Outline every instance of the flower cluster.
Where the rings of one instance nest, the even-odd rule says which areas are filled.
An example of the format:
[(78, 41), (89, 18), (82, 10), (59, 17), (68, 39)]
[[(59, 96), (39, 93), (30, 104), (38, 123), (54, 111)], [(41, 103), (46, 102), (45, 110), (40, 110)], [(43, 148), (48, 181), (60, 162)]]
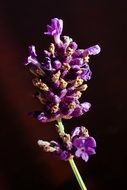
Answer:
[(78, 49), (78, 45), (68, 36), (63, 36), (61, 40), (61, 36), (63, 27), (63, 20), (55, 18), (51, 20), (51, 25), (47, 25), (47, 32), (44, 33), (47, 35), (53, 36), (54, 40), (54, 43), (51, 43), (48, 50), (44, 50), (44, 56), (43, 62), (40, 62), (37, 57), (35, 46), (33, 45), (29, 47), (29, 55), (25, 63), (28, 67), (30, 71), (34, 76), (32, 81), (37, 90), (34, 97), (40, 101), (42, 105), (42, 109), (39, 111), (32, 112), (32, 116), (36, 118), (42, 122), (50, 122), (56, 120), (58, 121), (57, 129), (59, 136), (57, 141), (52, 140), (51, 142), (40, 140), (38, 141), (38, 145), (43, 148), (47, 152), (51, 152), (59, 157), (63, 160), (69, 160), (75, 157), (81, 157), (83, 160), (88, 161), (90, 155), (95, 154), (96, 143), (95, 139), (88, 134), (88, 130), (83, 126), (75, 128), (71, 135), (64, 132), (64, 127), (62, 123), (62, 118), (69, 119), (83, 115), (84, 113), (88, 111), (91, 105), (89, 102), (81, 102), (78, 100), (82, 97), (82, 92), (86, 90), (88, 86), (87, 86), (86, 82), (91, 79), (92, 73), (89, 66), (89, 59), (91, 55), (95, 55), (99, 53), (100, 49), (99, 44), (86, 49)]
[[(89, 110), (91, 104), (87, 102), (80, 103), (79, 99), (81, 98), (82, 92), (86, 90), (87, 86), (86, 82), (91, 79), (91, 71), (88, 64), (90, 55), (97, 55), (100, 51), (100, 47), (97, 45), (91, 47), (87, 49), (78, 49), (77, 45), (71, 38), (67, 36), (63, 36), (63, 40), (61, 40), (61, 35), (63, 28), (63, 21), (59, 19), (55, 18), (51, 20), (51, 25), (47, 25), (47, 32), (44, 33), (47, 35), (53, 36), (54, 40), (54, 43), (50, 43), (49, 50), (44, 50), (44, 58), (43, 62), (38, 62), (36, 51), (33, 45), (29, 47), (29, 55), (25, 64), (29, 67), (30, 71), (35, 75), (34, 79), (32, 80), (33, 84), (37, 89), (37, 91), (34, 96), (36, 98), (41, 102), (42, 106), (42, 110), (32, 113), (33, 117), (37, 118), (40, 122), (48, 122), (56, 120), (60, 118), (69, 119), (73, 117), (77, 117), (82, 115)], [(81, 138), (79, 145), (84, 142)], [(77, 140), (72, 143), (76, 146)], [(78, 156), (79, 152), (76, 153)]]
[(95, 154), (96, 141), (95, 140), (93, 137), (89, 136), (88, 131), (85, 127), (81, 126), (82, 127), (76, 127), (74, 131), (73, 131), (71, 135), (65, 133), (61, 133), (59, 134), (60, 138), (59, 137), (58, 142), (54, 141), (47, 142), (47, 141), (40, 140), (38, 141), (38, 145), (44, 149), (44, 151), (49, 152), (51, 152), (58, 156), (63, 160), (68, 160), (73, 157), (81, 157), (83, 160), (88, 161), (89, 155), (91, 155)]

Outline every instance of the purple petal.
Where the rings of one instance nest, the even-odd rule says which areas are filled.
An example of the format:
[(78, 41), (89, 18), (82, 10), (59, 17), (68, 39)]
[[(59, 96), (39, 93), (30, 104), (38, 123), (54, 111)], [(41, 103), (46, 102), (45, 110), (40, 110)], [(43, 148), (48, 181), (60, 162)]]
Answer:
[(71, 68), (76, 72), (80, 70), (80, 66), (78, 65), (72, 65)]
[(85, 139), (83, 138), (75, 138), (73, 142), (73, 145), (77, 148), (79, 148), (84, 147), (84, 143)]
[(44, 56), (49, 57), (51, 56), (51, 53), (49, 52), (50, 51), (44, 50)]
[(58, 80), (54, 82), (54, 90), (56, 88), (57, 89), (60, 85), (60, 81)]
[(82, 115), (89, 110), (91, 104), (87, 102), (82, 103), (81, 105), (77, 105), (77, 106), (74, 110), (71, 115), (73, 117), (77, 117)]
[(83, 64), (83, 59), (79, 58), (74, 58), (76, 59), (72, 59), (72, 62), (71, 60), (70, 65), (77, 65), (82, 66)]
[(68, 106), (68, 104), (64, 104), (60, 106), (60, 109), (63, 116), (65, 118), (64, 116), (66, 116), (67, 119), (71, 114), (73, 111), (73, 109), (69, 109)]
[(43, 32), (45, 33), (43, 34), (52, 35), (53, 28), (51, 27), (53, 26), (47, 25), (47, 32)]
[(61, 101), (59, 97), (60, 96), (55, 95), (54, 93), (49, 91), (46, 95), (49, 102), (50, 101), (52, 103), (56, 103), (56, 104), (60, 102)]
[(85, 160), (87, 162), (89, 158), (88, 154), (84, 152), (83, 152), (81, 156), (83, 160)]
[(56, 29), (56, 34), (61, 34), (63, 29), (63, 20), (56, 18), (55, 18), (51, 20), (52, 26), (53, 27)]
[(74, 87), (72, 86), (68, 88), (67, 91), (67, 95), (70, 95), (74, 93)]
[(77, 149), (76, 153), (75, 151), (75, 156), (78, 157), (82, 156), (82, 152), (81, 149)]
[(101, 52), (99, 51), (101, 50), (99, 45), (94, 45), (96, 46), (93, 46), (85, 50), (84, 49), (83, 56), (91, 55), (95, 55)]
[(86, 81), (90, 80), (91, 78), (92, 73), (88, 64), (86, 62), (83, 67), (84, 68), (80, 68), (82, 69), (78, 72), (80, 77), (82, 77), (80, 78)]
[(52, 66), (56, 68), (54, 69), (60, 69), (62, 64), (61, 63), (59, 60), (55, 60), (52, 65), (54, 65)]
[(32, 45), (30, 46), (29, 47), (29, 52), (32, 57), (36, 57), (37, 56), (36, 52), (35, 47), (36, 46)]
[(95, 45), (95, 46), (90, 47), (88, 50), (89, 55), (95, 55), (99, 53), (100, 53), (101, 50), (99, 45)]
[(92, 75), (92, 73), (93, 72), (89, 71), (82, 70), (82, 72), (83, 73), (79, 74), (80, 78), (86, 81), (90, 80)]
[(76, 50), (78, 46), (75, 42), (71, 42), (69, 45), (69, 47), (75, 51)]
[(75, 100), (75, 97), (73, 96), (65, 96), (64, 101), (68, 103), (70, 103)]
[(82, 55), (84, 51), (83, 49), (77, 49), (72, 56), (74, 57), (72, 58), (82, 58), (84, 56)]
[(27, 62), (25, 62), (25, 65), (32, 64), (38, 67), (40, 67), (41, 64), (39, 63), (35, 57), (30, 56), (27, 58)]
[(63, 98), (67, 93), (67, 89), (63, 89), (60, 93), (60, 98)]
[(86, 151), (88, 155), (91, 155), (96, 154), (95, 149), (90, 147), (88, 147), (88, 149)]
[(81, 105), (83, 112), (85, 112), (89, 111), (89, 110), (91, 106), (91, 104), (87, 102), (82, 103)]
[(57, 104), (60, 103), (61, 100), (60, 99), (56, 94), (53, 98), (53, 102)]
[(45, 60), (43, 64), (42, 65), (43, 69), (53, 71), (52, 64), (51, 63), (51, 59), (49, 57), (45, 57)]
[(37, 118), (39, 121), (43, 122), (47, 122), (48, 120), (49, 119), (45, 116), (44, 112), (43, 112), (39, 114)]
[(87, 137), (85, 143), (85, 147), (96, 147), (96, 142), (94, 138), (92, 137)]
[(59, 118), (60, 117), (60, 113), (58, 112), (57, 111), (54, 115), (53, 113), (52, 116), (44, 113), (45, 112), (41, 112), (37, 117), (38, 120), (43, 123), (48, 122), (50, 122), (55, 120)]
[(73, 140), (73, 137), (78, 136), (81, 130), (80, 131), (80, 127), (77, 127), (73, 130), (75, 131), (72, 131), (71, 139), (72, 138)]
[(25, 61), (25, 65), (27, 65), (31, 63), (32, 64), (38, 67), (40, 67), (40, 64), (36, 58), (37, 56), (36, 52), (35, 47), (36, 46), (32, 45), (30, 46), (29, 47), (29, 52), (30, 56), (28, 57), (26, 63)]
[(60, 155), (60, 158), (63, 160), (67, 160), (69, 158), (69, 154), (68, 151), (62, 151)]
[(82, 115), (83, 114), (82, 107), (81, 106), (77, 106), (74, 110), (71, 115), (73, 117), (77, 117)]
[(60, 45), (62, 43), (60, 39), (60, 36), (62, 32), (63, 28), (63, 21), (61, 19), (55, 18), (53, 19), (51, 19), (51, 25), (47, 25), (47, 32), (44, 32), (44, 34), (50, 35), (54, 37), (54, 40), (56, 44)]
[(51, 19), (51, 25), (47, 25), (47, 32), (43, 33), (45, 34), (54, 36), (55, 35), (61, 35), (63, 28), (63, 21), (61, 19), (55, 18), (53, 19)]

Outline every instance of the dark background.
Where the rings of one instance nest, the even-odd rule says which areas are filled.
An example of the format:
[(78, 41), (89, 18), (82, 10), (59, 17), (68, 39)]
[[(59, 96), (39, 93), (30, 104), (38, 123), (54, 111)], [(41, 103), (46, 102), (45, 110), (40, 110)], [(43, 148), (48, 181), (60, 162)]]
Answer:
[(50, 19), (56, 17), (60, 18), (64, 20), (64, 28), (63, 35), (69, 35), (78, 43), (80, 48), (86, 48), (92, 45), (99, 44), (102, 49), (101, 53), (97, 56), (91, 57), (90, 64), (93, 76), (89, 83), (89, 87), (84, 96), (84, 100), (91, 102), (92, 106), (91, 110), (84, 116), (64, 122), (66, 126), (66, 131), (70, 132), (75, 126), (84, 125), (89, 129), (90, 134), (96, 138), (97, 144), (97, 154), (91, 157), (87, 163), (80, 159), (76, 159), (76, 163), (85, 182), (89, 190), (121, 190), (126, 184), (126, 170), (125, 166), (127, 159), (126, 141), (127, 137), (127, 82), (126, 41), (126, 7), (124, 1), (104, 1), (100, 0), (92, 1), (80, 0), (76, 1), (72, 0), (64, 1), (57, 0), (49, 1), (38, 0), (34, 1), (31, 0), (13, 1), (2, 0), (0, 6), (0, 101), (1, 118), (0, 123), (0, 190), (40, 190), (44, 189), (63, 190), (79, 189), (78, 185), (68, 163), (43, 152), (37, 145), (37, 139), (51, 140), (56, 138), (56, 132), (54, 127), (54, 123), (42, 124), (35, 120), (28, 117), (27, 113), (40, 108), (40, 104), (31, 97), (34, 90), (31, 81), (31, 76), (23, 64), (24, 60), (28, 55), (28, 45), (35, 44), (40, 55), (42, 50), (48, 47), (50, 40), (42, 34), (46, 29), (46, 24), (50, 23)]

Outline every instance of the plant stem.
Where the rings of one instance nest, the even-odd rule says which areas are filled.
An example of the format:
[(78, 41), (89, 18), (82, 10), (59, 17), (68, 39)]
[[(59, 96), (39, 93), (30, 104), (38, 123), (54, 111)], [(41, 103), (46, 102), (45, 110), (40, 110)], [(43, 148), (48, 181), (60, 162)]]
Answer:
[(79, 172), (75, 163), (73, 159), (69, 159), (69, 162), (73, 171), (73, 173), (74, 173), (77, 180), (81, 189), (82, 190), (87, 190), (87, 189), (83, 181)]
[(58, 123), (58, 132), (64, 133), (64, 126), (60, 117), (57, 121)]
[[(80, 174), (74, 161), (73, 158), (70, 158), (69, 161), (70, 165), (77, 180), (81, 189), (82, 190), (87, 190), (87, 189), (84, 183)], [(58, 132), (64, 133), (64, 126), (60, 117), (58, 120), (57, 118), (58, 126)]]

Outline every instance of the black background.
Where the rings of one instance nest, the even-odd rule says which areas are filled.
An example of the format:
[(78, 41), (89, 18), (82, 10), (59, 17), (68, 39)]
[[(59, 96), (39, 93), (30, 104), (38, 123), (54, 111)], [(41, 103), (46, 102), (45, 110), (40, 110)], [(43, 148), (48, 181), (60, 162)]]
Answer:
[(92, 106), (91, 110), (84, 116), (70, 120), (64, 122), (67, 133), (77, 126), (84, 125), (89, 129), (89, 133), (96, 138), (97, 144), (97, 154), (91, 157), (87, 163), (80, 159), (76, 159), (76, 163), (85, 182), (89, 190), (110, 190), (122, 189), (126, 183), (126, 170), (125, 166), (127, 159), (126, 141), (127, 137), (126, 131), (127, 123), (127, 76), (126, 47), (126, 7), (124, 1), (106, 1), (98, 0), (94, 1), (78, 0), (59, 1), (55, 0), (49, 1), (38, 0), (34, 1), (27, 0), (17, 1), (2, 1), (0, 7), (0, 101), (1, 118), (0, 123), (0, 190), (40, 190), (44, 189), (63, 190), (79, 189), (78, 185), (68, 163), (60, 160), (42, 151), (37, 145), (37, 140), (42, 139), (49, 140), (56, 139), (56, 132), (54, 127), (54, 123), (42, 124), (35, 120), (28, 117), (27, 113), (40, 108), (40, 104), (31, 97), (34, 90), (31, 81), (31, 76), (23, 64), (24, 60), (28, 55), (28, 46), (32, 44), (36, 45), (37, 51), (40, 57), (42, 50), (47, 48), (51, 40), (43, 34), (46, 30), (46, 24), (50, 24), (50, 19), (56, 17), (60, 18), (64, 20), (64, 26), (63, 35), (69, 35), (79, 44), (79, 48), (86, 48), (96, 44), (100, 44), (102, 50), (100, 54), (91, 58), (90, 64), (93, 76), (90, 82), (88, 83), (89, 87), (87, 91), (83, 96), (83, 100), (91, 102)]

